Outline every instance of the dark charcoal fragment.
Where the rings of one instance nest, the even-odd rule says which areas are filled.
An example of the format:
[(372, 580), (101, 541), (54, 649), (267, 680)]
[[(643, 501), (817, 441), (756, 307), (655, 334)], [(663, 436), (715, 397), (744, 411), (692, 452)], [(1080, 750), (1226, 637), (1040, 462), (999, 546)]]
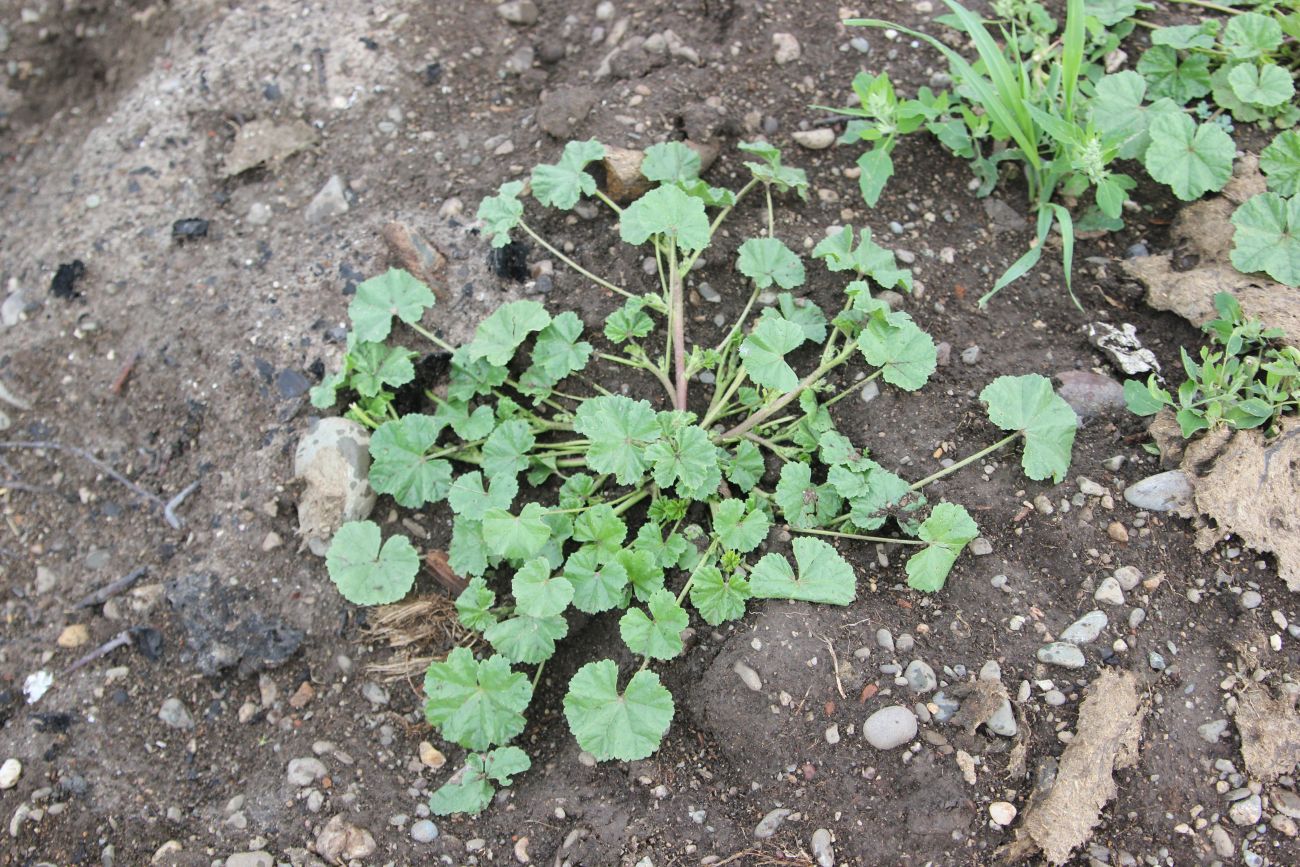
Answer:
[(81, 721), (75, 714), (63, 712), (33, 712), (30, 717), (38, 732), (61, 734), (67, 732), (73, 724)]
[(85, 275), (86, 265), (78, 259), (68, 263), (60, 264), (51, 282), (50, 291), (55, 297), (65, 300), (71, 300), (82, 297), (81, 293), (75, 289), (75, 284)]
[(441, 79), (443, 72), (443, 68), (441, 62), (434, 62), (427, 65), (423, 71), (423, 78), (426, 86), (431, 86), (437, 83)]
[(161, 632), (154, 628), (145, 626), (133, 627), (130, 632), (134, 645), (146, 659), (152, 662), (160, 659), (163, 652), (163, 637)]
[(264, 604), (246, 590), (226, 587), (212, 574), (194, 574), (168, 582), (165, 589), (166, 598), (185, 629), (186, 639), (182, 659), (192, 664), (203, 674), (214, 677), (227, 668), (237, 667), (241, 676), (281, 665), (296, 652), (305, 636), (281, 618), (264, 612)]
[(491, 249), (488, 254), (488, 265), (492, 271), (500, 277), (518, 282), (524, 282), (529, 276), (527, 257), (531, 249), (530, 245), (517, 241), (512, 241), (501, 247)]
[(209, 229), (209, 221), (201, 218), (188, 218), (175, 221), (172, 227), (172, 238), (180, 243), (206, 237)]
[(297, 370), (285, 368), (276, 376), (275, 383), (281, 397), (287, 399), (298, 397), (306, 393), (312, 387), (309, 379)]

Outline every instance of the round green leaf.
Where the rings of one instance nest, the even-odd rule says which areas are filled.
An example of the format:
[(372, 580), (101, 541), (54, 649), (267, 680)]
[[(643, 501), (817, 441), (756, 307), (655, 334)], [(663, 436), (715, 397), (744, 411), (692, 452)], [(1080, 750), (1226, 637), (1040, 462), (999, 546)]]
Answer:
[(748, 512), (744, 501), (732, 498), (723, 500), (714, 506), (713, 530), (723, 548), (744, 553), (752, 551), (766, 538), (770, 524), (767, 514), (758, 508)]
[(531, 183), (533, 196), (542, 204), (565, 210), (571, 210), (583, 195), (592, 195), (597, 191), (596, 179), (584, 170), (588, 163), (604, 158), (605, 147), (596, 140), (584, 141), (572, 141), (566, 144), (560, 160), (555, 164), (539, 164), (532, 170)]
[(561, 616), (556, 615), (541, 617), (519, 615), (496, 623), (486, 628), (483, 635), (501, 655), (516, 663), (535, 664), (543, 662), (554, 654), (556, 641), (564, 637), (568, 630), (567, 621)]
[(757, 598), (791, 599), (828, 604), (846, 605), (852, 602), (856, 594), (856, 580), (852, 567), (827, 542), (799, 535), (792, 543), (797, 569), (793, 570), (785, 557), (775, 553), (768, 553), (756, 563), (749, 578), (750, 591)]
[(647, 401), (631, 399), (621, 395), (592, 397), (579, 405), (574, 419), (574, 430), (590, 440), (586, 458), (588, 467), (595, 472), (613, 474), (620, 485), (631, 485), (640, 480), (649, 464), (645, 456), (645, 446), (659, 438), (662, 432), (653, 409)]
[(419, 567), (419, 556), (406, 536), (396, 535), (391, 537), (381, 546), (381, 534), (378, 525), (370, 521), (346, 522), (334, 536), (326, 555), (327, 570), (342, 596), (350, 602), (361, 605), (389, 604), (400, 600), (410, 591)]
[(1280, 24), (1270, 16), (1252, 12), (1233, 16), (1229, 19), (1222, 36), (1223, 45), (1234, 59), (1249, 60), (1265, 56), (1275, 52), (1282, 43), (1283, 33)]
[(518, 197), (523, 188), (523, 182), (513, 181), (504, 184), (500, 187), (497, 195), (486, 198), (481, 202), (476, 214), (476, 218), (485, 222), (484, 233), (490, 240), (494, 248), (504, 247), (510, 240), (509, 231), (517, 226), (522, 218), (523, 206)]
[(473, 341), (464, 348), (470, 360), (484, 359), (492, 366), (504, 366), (509, 363), (516, 350), (532, 332), (543, 330), (552, 320), (543, 306), (536, 301), (521, 300), (503, 304), (477, 327)]
[(563, 576), (553, 576), (548, 561), (543, 558), (538, 558), (529, 561), (515, 573), (511, 587), (518, 613), (541, 618), (562, 614), (573, 599), (574, 589), (571, 583)]
[(787, 393), (798, 385), (799, 380), (792, 367), (785, 361), (784, 356), (802, 344), (805, 339), (803, 328), (788, 320), (775, 318), (761, 318), (751, 334), (741, 344), (739, 352), (744, 367), (750, 379), (761, 386)]
[(680, 142), (672, 141), (652, 145), (646, 148), (640, 170), (643, 175), (652, 182), (668, 183), (681, 183), (693, 181), (698, 178), (701, 168), (701, 158), (694, 149)]
[(1300, 133), (1293, 130), (1287, 130), (1278, 134), (1267, 147), (1261, 151), (1259, 161), (1260, 168), (1266, 175), (1268, 190), (1283, 196), (1294, 196), (1300, 193)]
[(774, 283), (786, 289), (794, 289), (805, 282), (805, 271), (801, 259), (782, 242), (774, 238), (751, 238), (739, 247), (736, 268), (743, 274), (752, 279), (759, 289), (766, 289)]
[(1294, 96), (1295, 90), (1290, 74), (1277, 65), (1269, 64), (1258, 66), (1251, 64), (1241, 64), (1231, 69), (1228, 76), (1229, 83), (1235, 95), (1244, 102), (1251, 105), (1269, 108), (1283, 104)]
[(906, 567), (909, 587), (926, 592), (936, 592), (943, 587), (954, 562), (966, 545), (979, 534), (978, 527), (964, 507), (949, 503), (940, 503), (933, 509), (929, 518), (920, 525), (918, 535), (921, 540), (930, 543), (926, 548), (909, 558)]
[(727, 621), (738, 619), (744, 615), (746, 602), (752, 595), (748, 580), (737, 574), (725, 580), (720, 570), (713, 566), (703, 566), (695, 574), (690, 592), (690, 600), (707, 624), (715, 626)]
[(1145, 165), (1152, 178), (1168, 185), (1180, 200), (1189, 201), (1199, 198), (1207, 192), (1221, 190), (1231, 177), (1235, 146), (1231, 138), (1219, 125), (1207, 122), (1198, 126), (1185, 114), (1162, 114), (1152, 120), (1150, 126), (1151, 143), (1145, 155)]
[(496, 594), (487, 585), (483, 577), (476, 577), (471, 579), (455, 601), (459, 621), (468, 628), (477, 631), (481, 631), (496, 622), (498, 618), (490, 611), (495, 604)]
[(523, 713), (532, 698), (532, 687), (524, 673), (513, 672), (506, 658), (495, 656), (478, 662), (467, 648), (459, 647), (452, 650), (445, 661), (432, 663), (426, 672), (424, 686), (426, 698), (425, 713), (429, 723), (439, 728), (444, 737), (470, 750), (483, 750), (497, 744), (504, 744), (523, 731), (525, 724)]
[(626, 604), (628, 581), (627, 570), (617, 558), (601, 564), (596, 550), (588, 545), (571, 554), (565, 564), (563, 575), (574, 587), (573, 605), (581, 611), (592, 614), (618, 607)]
[(394, 315), (408, 323), (418, 322), (425, 310), (435, 304), (436, 298), (428, 287), (404, 270), (390, 269), (383, 274), (360, 283), (348, 311), (357, 340), (366, 343), (381, 342), (387, 338), (391, 330), (391, 322)]
[(682, 251), (698, 251), (707, 246), (710, 239), (709, 223), (703, 203), (674, 186), (661, 186), (649, 192), (623, 210), (620, 220), (620, 237), (627, 243), (639, 245), (656, 235), (676, 244)]
[(499, 477), (514, 477), (529, 466), (528, 454), (536, 443), (535, 437), (526, 421), (516, 419), (501, 423), (487, 439), (482, 448), (481, 466), (485, 475), (490, 479), (494, 480)]
[(482, 521), (482, 536), (488, 550), (492, 555), (514, 560), (526, 560), (536, 556), (542, 549), (551, 536), (551, 530), (545, 519), (546, 511), (538, 502), (528, 502), (517, 516), (503, 509), (490, 509), (484, 513)]
[(450, 490), (452, 467), (446, 460), (429, 458), (426, 453), (435, 443), (442, 427), (432, 416), (411, 414), (382, 424), (375, 432), (370, 443), (371, 456), (370, 483), (377, 492), (390, 494), (400, 505), (415, 508), (444, 499)]
[(689, 624), (689, 617), (671, 592), (661, 589), (652, 593), (647, 604), (649, 614), (639, 608), (631, 608), (624, 614), (619, 623), (621, 637), (630, 650), (636, 654), (662, 660), (671, 659), (679, 655), (683, 649), (681, 634)]
[(1001, 376), (985, 387), (978, 398), (987, 405), (990, 421), (1004, 430), (1022, 432), (1025, 440), (1022, 468), (1029, 479), (1040, 480), (1050, 477), (1059, 484), (1069, 467), (1078, 419), (1073, 409), (1054, 392), (1050, 380), (1037, 374), (1019, 376)]
[(1290, 286), (1300, 286), (1300, 195), (1288, 199), (1271, 192), (1256, 195), (1239, 207), (1230, 218), (1234, 226), (1234, 247), (1231, 253), (1232, 264), (1239, 270), (1248, 273), (1263, 271), (1280, 283)]
[(636, 761), (647, 757), (657, 749), (672, 720), (674, 709), (672, 698), (655, 673), (644, 669), (632, 676), (623, 695), (618, 692), (618, 668), (611, 659), (585, 664), (573, 677), (563, 703), (566, 718), (579, 745), (599, 761), (611, 760)]
[(900, 311), (870, 316), (858, 338), (858, 346), (867, 362), (882, 369), (881, 377), (887, 382), (908, 391), (915, 391), (924, 385), (937, 367), (937, 348), (930, 336), (916, 325), (908, 314)]

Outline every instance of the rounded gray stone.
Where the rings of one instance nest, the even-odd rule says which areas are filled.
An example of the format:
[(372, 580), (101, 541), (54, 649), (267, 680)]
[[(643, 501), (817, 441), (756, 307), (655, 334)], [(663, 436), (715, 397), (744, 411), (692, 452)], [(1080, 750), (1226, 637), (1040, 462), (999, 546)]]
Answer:
[(863, 735), (870, 745), (879, 750), (890, 750), (906, 744), (916, 737), (918, 730), (917, 718), (911, 709), (901, 705), (894, 705), (876, 711), (863, 723)]

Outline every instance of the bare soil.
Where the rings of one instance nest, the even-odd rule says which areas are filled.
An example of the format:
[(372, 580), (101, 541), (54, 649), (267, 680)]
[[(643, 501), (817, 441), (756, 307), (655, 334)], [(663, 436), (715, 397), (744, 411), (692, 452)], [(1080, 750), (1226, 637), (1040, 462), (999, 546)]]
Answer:
[[(1173, 205), (1149, 189), (1125, 234), (1082, 243), (1073, 306), (1053, 257), (981, 311), (975, 301), (1030, 240), (968, 191), (966, 168), (921, 137), (898, 147), (898, 173), (876, 209), (865, 209), (850, 176), (856, 148), (803, 151), (789, 134), (823, 117), (808, 105), (845, 102), (856, 69), (886, 70), (908, 92), (939, 70), (933, 53), (876, 31), (847, 33), (835, 5), (807, 0), (620, 3), (601, 21), (594, 2), (543, 1), (536, 25), (512, 26), (488, 2), (288, 3), (1, 0), (0, 276), (25, 315), (0, 334), (0, 381), (31, 409), (0, 405), (12, 420), (0, 443), (44, 441), (85, 449), (162, 502), (198, 481), (170, 527), (155, 504), (69, 450), (0, 449), (0, 756), (23, 763), (17, 786), (0, 793), (0, 864), (219, 864), (232, 853), (263, 849), (283, 863), (314, 864), (317, 833), (336, 814), (373, 834), (378, 849), (364, 864), (531, 862), (579, 865), (810, 864), (813, 829), (831, 830), (838, 864), (991, 864), (1014, 832), (989, 822), (991, 801), (1026, 805), (1037, 772), (1062, 754), (1085, 687), (1105, 665), (1135, 672), (1149, 705), (1136, 766), (1116, 773), (1120, 793), (1076, 863), (1195, 864), (1258, 856), (1273, 864), (1300, 863), (1300, 849), (1281, 823), (1234, 824), (1225, 792), (1246, 785), (1235, 727), (1210, 744), (1197, 727), (1228, 716), (1229, 675), (1294, 681), (1298, 644), (1277, 622), (1300, 618), (1273, 565), (1228, 540), (1201, 556), (1188, 521), (1134, 511), (1120, 492), (1155, 469), (1140, 421), (1111, 407), (1080, 427), (1070, 477), (1061, 486), (1027, 481), (1012, 454), (960, 472), (932, 491), (972, 510), (993, 553), (961, 558), (944, 591), (930, 598), (905, 588), (899, 552), (854, 543), (838, 546), (859, 572), (859, 599), (847, 609), (767, 602), (721, 630), (699, 623), (692, 649), (662, 671), (679, 709), (662, 751), (648, 761), (586, 766), (558, 711), (571, 672), (597, 654), (629, 663), (611, 617), (595, 617), (549, 664), (523, 739), (535, 765), (481, 817), (439, 820), (436, 841), (411, 840), (419, 807), (462, 758), (424, 725), (417, 678), (387, 683), (385, 702), (368, 667), (393, 659), (327, 581), (322, 561), (296, 546), (292, 451), (312, 415), (303, 393), (342, 353), (338, 329), (354, 283), (390, 264), (380, 228), (397, 219), (432, 237), (449, 257), (428, 324), (458, 338), (500, 301), (539, 289), (493, 276), (470, 220), (480, 198), (579, 136), (633, 148), (685, 135), (722, 144), (710, 182), (737, 187), (744, 170), (733, 144), (766, 131), (813, 180), (810, 202), (782, 201), (778, 235), (807, 248), (832, 224), (870, 225), (882, 242), (913, 252), (920, 289), (904, 306), (952, 355), (922, 392), (837, 403), (835, 420), (887, 466), (917, 478), (995, 438), (975, 396), (997, 374), (1086, 370), (1116, 375), (1085, 338), (1088, 321), (1129, 322), (1168, 367), (1198, 334), (1181, 319), (1148, 310), (1114, 264), (1133, 243), (1162, 251)], [(996, 659), (1020, 723), (1015, 739), (928, 722), (911, 747), (879, 753), (860, 734), (870, 712), (917, 698), (880, 666), (926, 659), (950, 689)], [(175, 600), (192, 575), (213, 575), (212, 612), (228, 611), (233, 643), (250, 621), (300, 647), (272, 669), (264, 645), (212, 676)], [(1036, 649), (1093, 607), (1094, 589), (1120, 565), (1144, 575), (1075, 672), (1042, 666)], [(230, 179), (220, 171), (240, 126), (255, 119), (304, 120), (321, 133), (317, 147)], [(721, 306), (692, 297), (693, 337), (713, 341), (744, 301), (730, 256), (762, 218), (751, 202), (696, 276), (723, 294)], [(631, 286), (650, 281), (603, 216), (540, 221), (584, 263)], [(560, 269), (545, 300), (554, 309), (575, 308), (595, 333), (617, 299)], [(152, 658), (136, 643), (61, 676), (81, 655), (133, 626), (158, 630), (162, 650)], [(415, 522), (430, 550), (446, 541), (450, 517), (441, 507), (408, 517), (381, 498), (376, 519)], [(313, 224), (303, 212), (333, 174), (344, 180), (349, 210)], [(673, 30), (700, 60), (626, 49), (628, 40)], [(73, 608), (83, 595), (141, 566), (145, 577), (103, 606)], [(288, 761), (318, 754), (329, 776), (305, 788), (287, 781)], [(811, 264), (807, 296), (830, 308), (841, 282)], [(70, 299), (49, 293), (56, 269), (79, 259), (86, 268)], [(926, 2), (853, 9), (924, 25)], [(770, 37), (783, 31), (800, 39), (802, 58), (778, 68)], [(38, 669), (56, 674), (55, 687), (28, 706), (21, 686)], [(158, 717), (167, 698), (183, 701), (194, 727), (173, 729)], [(770, 839), (754, 839), (755, 824), (776, 807), (793, 811)], [(419, 763), (421, 740), (446, 748), (449, 764), (438, 772)], [(207, 237), (174, 241), (173, 221), (208, 219)], [(877, 646), (879, 628), (915, 642), (906, 653)], [(57, 640), (74, 623), (87, 627), (88, 643), (71, 649)], [(763, 689), (750, 691), (732, 669), (740, 661), (757, 671)], [(1024, 217), (1014, 178), (995, 195)], [(958, 751), (977, 759), (975, 784), (962, 779)], [(1081, 495), (1079, 475), (1105, 486), (1107, 497)], [(1256, 609), (1239, 604), (1247, 588), (1263, 596)], [(1216, 854), (1213, 834), (1226, 834), (1231, 854)]]

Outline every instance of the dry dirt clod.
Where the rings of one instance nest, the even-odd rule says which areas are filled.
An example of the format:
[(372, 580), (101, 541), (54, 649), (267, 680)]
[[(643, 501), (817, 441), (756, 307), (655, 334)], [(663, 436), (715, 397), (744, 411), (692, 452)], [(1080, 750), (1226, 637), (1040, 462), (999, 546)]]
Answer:
[(369, 831), (347, 822), (342, 814), (333, 817), (318, 834), (315, 843), (317, 854), (330, 863), (335, 863), (341, 860), (349, 861), (368, 857), (376, 851), (377, 847), (376, 841)]
[(320, 138), (315, 129), (303, 121), (297, 120), (281, 124), (270, 120), (254, 120), (240, 127), (233, 146), (225, 158), (221, 172), (222, 178), (230, 178), (262, 165), (273, 168), (280, 162), (294, 154), (315, 146)]
[(1016, 841), (1000, 851), (1007, 863), (1024, 858), (1037, 848), (1054, 864), (1065, 864), (1072, 852), (1091, 838), (1093, 829), (1100, 821), (1102, 808), (1118, 793), (1112, 771), (1130, 766), (1136, 760), (1143, 715), (1136, 679), (1128, 672), (1105, 671), (1087, 688), (1087, 695), (1081, 706), (1076, 733), (1062, 756), (1053, 782), (1045, 790), (1036, 792), (1024, 814)]
[(1292, 772), (1300, 761), (1300, 717), (1291, 701), (1285, 697), (1273, 698), (1264, 687), (1253, 683), (1237, 698), (1237, 709), (1234, 717), (1241, 740), (1241, 753), (1251, 777), (1267, 781)]
[(395, 263), (432, 288), (441, 303), (446, 303), (447, 299), (443, 282), (438, 276), (446, 264), (446, 257), (435, 245), (406, 223), (399, 221), (391, 221), (382, 228), (381, 235)]

